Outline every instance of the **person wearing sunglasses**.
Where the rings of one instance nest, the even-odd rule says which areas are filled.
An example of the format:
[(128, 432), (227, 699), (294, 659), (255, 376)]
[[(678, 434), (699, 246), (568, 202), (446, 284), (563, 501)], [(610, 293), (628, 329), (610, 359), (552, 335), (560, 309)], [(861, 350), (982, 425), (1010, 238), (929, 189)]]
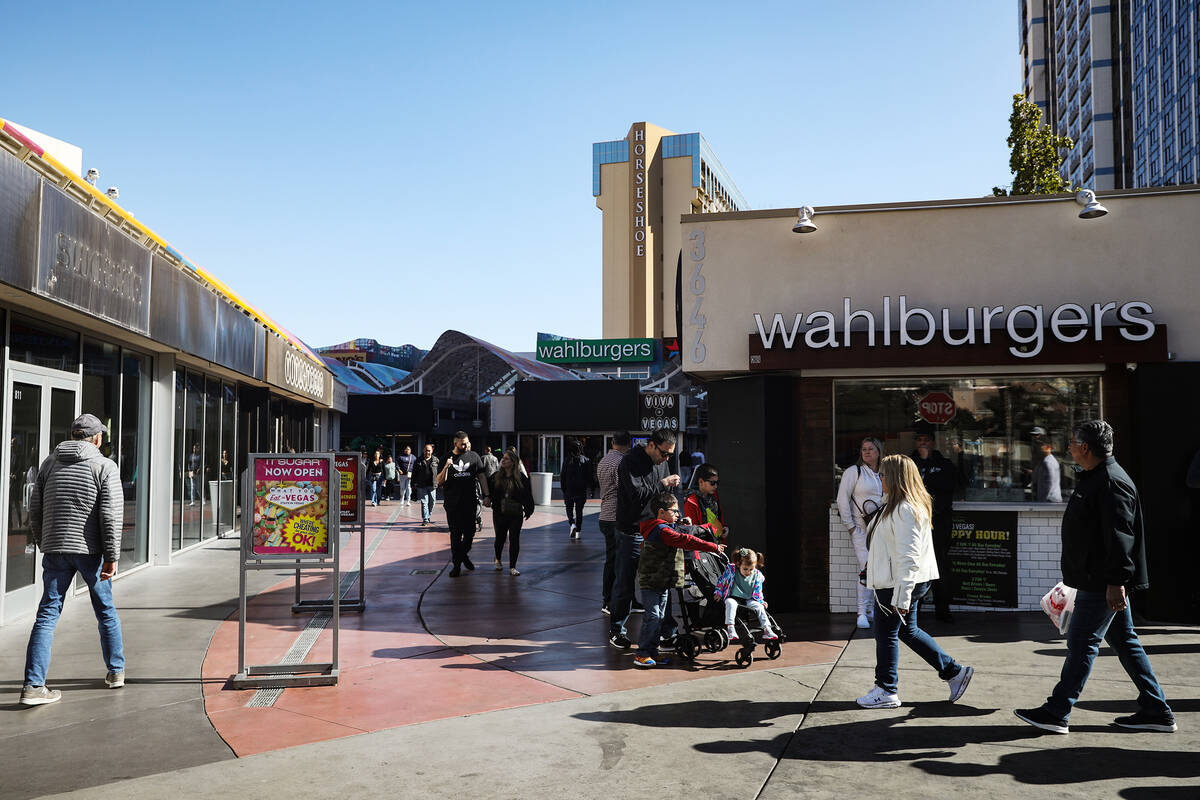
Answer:
[(643, 521), (657, 519), (657, 511), (650, 508), (656, 495), (676, 489), (681, 483), (679, 474), (669, 474), (669, 460), (676, 447), (675, 434), (667, 430), (656, 430), (644, 446), (634, 447), (623, 457), (617, 468), (617, 540), (614, 583), (611, 593), (609, 643), (618, 649), (629, 650), (634, 644), (627, 638), (627, 624), (635, 594), (635, 583), (644, 540), (640, 527)]
[(705, 463), (696, 467), (696, 488), (689, 493), (685, 500), (682, 515), (690, 524), (701, 525), (710, 525), (719, 542), (725, 541), (727, 534), (718, 492), (719, 478), (717, 469), (713, 465)]

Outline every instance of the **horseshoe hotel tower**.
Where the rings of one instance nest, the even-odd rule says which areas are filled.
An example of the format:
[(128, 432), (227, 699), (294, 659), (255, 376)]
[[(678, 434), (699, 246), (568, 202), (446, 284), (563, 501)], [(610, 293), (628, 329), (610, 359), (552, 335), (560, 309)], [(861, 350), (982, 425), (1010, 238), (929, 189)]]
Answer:
[(603, 214), (603, 338), (659, 338), (678, 335), (677, 314), (687, 315), (691, 310), (677, 304), (677, 289), (688, 276), (678, 276), (679, 255), (682, 249), (680, 217), (685, 214), (747, 211), (748, 205), (701, 133), (677, 134), (646, 122), (634, 123), (624, 139), (593, 143), (593, 194)]

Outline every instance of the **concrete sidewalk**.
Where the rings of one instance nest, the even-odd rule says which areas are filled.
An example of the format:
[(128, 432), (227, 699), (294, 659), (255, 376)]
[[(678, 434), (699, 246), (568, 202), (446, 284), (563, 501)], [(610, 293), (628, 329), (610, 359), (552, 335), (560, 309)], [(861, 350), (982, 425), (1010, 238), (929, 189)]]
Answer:
[[(1181, 726), (1177, 734), (1129, 733), (1109, 726), (1111, 717), (1134, 710), (1135, 691), (1113, 656), (1102, 654), (1066, 736), (1043, 734), (1012, 717), (1011, 708), (1038, 704), (1052, 687), (1066, 650), (1040, 614), (960, 613), (957, 625), (930, 628), (946, 650), (978, 672), (959, 704), (946, 703), (946, 685), (908, 650), (902, 650), (901, 709), (864, 711), (852, 702), (872, 685), (873, 641), (859, 631), (844, 649), (817, 643), (833, 630), (854, 632), (850, 615), (782, 618), (789, 632), (805, 632), (812, 643), (795, 642), (792, 657), (825, 646), (831, 656), (802, 664), (758, 661), (750, 671), (727, 670), (715, 659), (702, 669), (633, 670), (624, 654), (593, 642), (606, 626), (590, 585), (600, 564), (593, 518), (582, 542), (568, 544), (559, 510), (541, 508), (523, 546), (521, 578), (490, 574), (490, 541), (480, 539), (477, 573), (456, 580), (430, 575), (419, 634), (433, 639), (432, 650), (410, 658), (385, 639), (408, 630), (392, 624), (370, 648), (378, 623), (364, 620), (362, 651), (396, 683), (419, 673), (426, 720), (236, 758), (208, 721), (201, 697), (222, 682), (201, 673), (203, 659), (228, 657), (208, 646), (237, 603), (235, 543), (217, 542), (183, 557), (172, 568), (133, 575), (117, 585), (128, 650), (138, 658), (125, 690), (104, 690), (94, 622), (86, 601), (69, 607), (56, 638), (50, 684), (65, 689), (63, 702), (30, 710), (16, 705), (28, 626), (0, 628), (0, 663), (9, 702), (0, 708), (0, 797), (95, 796), (98, 790), (123, 798), (204, 797), (275, 798), (333, 791), (353, 797), (607, 798), (624, 794), (761, 797), (1057, 797), (1200, 798), (1200, 627), (1145, 625), (1139, 630)], [(474, 713), (451, 695), (468, 685), (502, 692), (516, 680), (553, 690), (524, 705), (496, 695)], [(314, 707), (350, 728), (355, 714), (379, 719), (395, 694), (381, 688), (374, 702)], [(398, 558), (411, 560), (415, 537), (426, 536), (436, 552), (441, 538), (412, 532), (403, 521), (386, 535), (405, 537)], [(368, 535), (387, 529), (396, 512), (386, 505), (372, 514)], [(286, 574), (260, 573), (256, 590), (279, 582)], [(289, 714), (309, 716), (294, 689)], [(415, 673), (417, 658), (440, 668)], [(444, 718), (427, 716), (444, 697)], [(512, 628), (515, 619), (552, 623)]]

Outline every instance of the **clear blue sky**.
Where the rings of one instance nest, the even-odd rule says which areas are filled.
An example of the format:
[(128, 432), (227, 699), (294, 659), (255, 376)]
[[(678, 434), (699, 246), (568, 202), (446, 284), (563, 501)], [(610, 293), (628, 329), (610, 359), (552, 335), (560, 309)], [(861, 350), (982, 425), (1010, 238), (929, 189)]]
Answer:
[(754, 209), (979, 196), (1009, 179), (1005, 141), (1012, 94), (1021, 88), (1015, 0), (799, 3), (328, 3), (307, 2), (101, 3), (67, 1), (48, 12), (9, 18), (1, 43), (7, 67), (0, 116), (83, 147), (85, 166), (101, 170), (100, 187), (119, 185), (122, 204), (162, 237), (315, 347), (361, 337), (428, 347), (450, 326), (518, 351), (532, 350), (538, 329), (585, 338), (600, 336), (601, 217), (591, 195), (591, 143), (623, 137), (633, 121), (648, 121), (677, 132), (701, 131)]

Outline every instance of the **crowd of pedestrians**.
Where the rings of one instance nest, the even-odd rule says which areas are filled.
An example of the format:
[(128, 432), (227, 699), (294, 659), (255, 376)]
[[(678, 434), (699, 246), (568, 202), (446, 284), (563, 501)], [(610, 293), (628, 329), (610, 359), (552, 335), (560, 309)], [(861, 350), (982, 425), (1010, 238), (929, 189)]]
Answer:
[[(919, 624), (920, 601), (932, 594), (936, 619), (951, 623), (949, 591), (939, 583), (945, 571), (956, 465), (933, 448), (932, 430), (917, 429), (913, 455), (885, 454), (881, 439), (863, 438), (856, 463), (842, 474), (837, 504), (861, 570), (856, 627), (873, 629), (876, 658), (873, 687), (856, 702), (869, 709), (900, 707), (898, 666), (901, 641), (931, 666), (947, 685), (950, 703), (966, 693), (976, 670), (953, 659)], [(1061, 676), (1042, 705), (1013, 711), (1020, 720), (1045, 731), (1064, 735), (1103, 641), (1108, 643), (1138, 690), (1138, 712), (1114, 719), (1114, 725), (1134, 730), (1172, 732), (1178, 725), (1132, 623), (1131, 595), (1148, 587), (1141, 502), (1136, 486), (1113, 457), (1113, 429), (1096, 419), (1076, 425), (1068, 447), (1079, 471), (1062, 519), (1062, 581), (1076, 591)], [(614, 434), (611, 449), (593, 467), (600, 494), (599, 527), (605, 539), (602, 611), (609, 615), (608, 642), (617, 649), (633, 650), (628, 623), (633, 612), (643, 612), (633, 665), (643, 668), (669, 664), (676, 626), (670, 591), (684, 586), (685, 551), (725, 553), (729, 531), (718, 493), (720, 475), (713, 464), (693, 464), (692, 489), (680, 508), (681, 477), (668, 469), (677, 442), (671, 431), (659, 430), (635, 447), (628, 433)], [(123, 493), (118, 470), (98, 449), (108, 430), (94, 415), (84, 413), (73, 422), (71, 433), (40, 466), (30, 497), (29, 519), (35, 544), (42, 549), (43, 593), (28, 644), (21, 705), (56, 703), (62, 693), (45, 685), (54, 631), (72, 580), (78, 573), (88, 589), (99, 628), (107, 687), (118, 688), (125, 684), (124, 642), (110, 587), (121, 551)], [(452, 452), (441, 462), (427, 444), (419, 458), (407, 447), (396, 459), (376, 451), (366, 466), (371, 505), (398, 496), (401, 503), (420, 502), (423, 526), (429, 524), (437, 489), (441, 489), (449, 532), (453, 579), (476, 568), (470, 556), (480, 514), (490, 508), (495, 532), (494, 568), (502, 571), (506, 546), (509, 575), (518, 576), (521, 528), (536, 510), (529, 476), (514, 448), (501, 455), (473, 453), (467, 433), (455, 433)], [(777, 639), (763, 596), (762, 553), (743, 547), (735, 550), (711, 600), (724, 604), (727, 636), (737, 641), (734, 617), (742, 605), (758, 618), (764, 641)], [(578, 538), (592, 469), (580, 448), (568, 447), (561, 475), (571, 538)], [(1058, 481), (1043, 474), (1037, 493), (1053, 497)]]

